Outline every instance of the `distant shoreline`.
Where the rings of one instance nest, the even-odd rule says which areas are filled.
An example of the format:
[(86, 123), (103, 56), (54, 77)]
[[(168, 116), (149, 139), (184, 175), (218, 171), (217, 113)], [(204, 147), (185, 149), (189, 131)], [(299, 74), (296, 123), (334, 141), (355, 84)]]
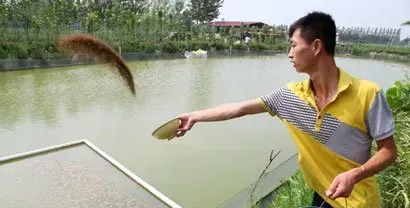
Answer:
[[(50, 59), (46, 60), (38, 59), (0, 59), (0, 71), (5, 71), (28, 70), (45, 68), (60, 67), (73, 66), (82, 65), (95, 64), (95, 62), (89, 61), (75, 61), (71, 58), (65, 58), (63, 59)], [(135, 53), (122, 53), (121, 55), (124, 60), (128, 62), (136, 61), (141, 60), (154, 60), (177, 59), (185, 59), (184, 53), (161, 53), (163, 52), (151, 53), (137, 52)], [(271, 50), (267, 51), (258, 51), (236, 50), (226, 50), (214, 51), (210, 50), (212, 51), (208, 51), (208, 57), (226, 57), (233, 56), (231, 57), (246, 56), (264, 56), (280, 54), (284, 54), (284, 52)]]
[[(38, 59), (0, 59), (0, 72), (3, 71), (29, 70), (47, 68), (72, 66), (94, 64), (94, 62), (79, 61), (75, 61), (71, 58), (65, 58), (63, 59), (50, 59), (46, 60)], [(247, 50), (228, 50), (226, 49), (217, 51), (213, 50), (208, 51), (208, 57), (212, 58), (215, 57), (229, 57), (252, 56), (261, 56), (282, 55), (286, 56), (286, 51), (268, 50), (261, 50), (257, 51)], [(406, 65), (410, 65), (410, 56), (384, 53), (372, 54), (370, 53), (364, 56), (349, 54), (351, 53), (337, 53), (336, 57), (374, 60), (398, 63)], [(166, 53), (158, 52), (152, 53), (136, 52), (134, 53), (125, 53), (121, 54), (124, 60), (131, 62), (141, 60), (154, 60), (177, 59), (185, 59), (184, 53)]]

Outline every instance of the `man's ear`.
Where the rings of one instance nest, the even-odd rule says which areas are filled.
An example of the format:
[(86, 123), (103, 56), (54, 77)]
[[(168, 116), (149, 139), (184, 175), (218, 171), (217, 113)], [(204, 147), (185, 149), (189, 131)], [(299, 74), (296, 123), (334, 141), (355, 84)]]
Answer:
[(322, 49), (323, 51), (323, 42), (319, 39), (315, 39), (312, 44), (312, 45), (314, 49), (314, 54), (315, 56), (319, 54), (321, 51)]

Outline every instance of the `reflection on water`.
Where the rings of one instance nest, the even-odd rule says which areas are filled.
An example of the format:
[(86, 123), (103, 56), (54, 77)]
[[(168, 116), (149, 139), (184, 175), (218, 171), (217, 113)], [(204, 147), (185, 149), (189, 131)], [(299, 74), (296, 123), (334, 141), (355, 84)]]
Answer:
[(190, 72), (192, 81), (191, 82), (190, 90), (189, 94), (190, 98), (190, 109), (202, 109), (210, 106), (211, 101), (213, 94), (214, 89), (214, 85), (213, 80), (215, 71), (218, 67), (217, 63), (213, 62), (210, 62), (206, 60), (195, 59), (191, 61), (193, 62), (191, 71)]
[[(250, 57), (195, 60), (167, 60), (134, 62), (129, 64), (135, 80), (137, 94), (134, 98), (118, 76), (103, 65), (91, 65), (75, 67), (7, 72), (0, 73), (0, 139), (4, 142), (0, 147), (0, 157), (52, 145), (82, 139), (89, 139), (98, 146), (139, 176), (184, 207), (215, 207), (244, 188), (255, 180), (265, 166), (267, 158), (272, 149), (281, 151), (275, 166), (295, 153), (295, 148), (284, 126), (277, 119), (273, 119), (267, 114), (247, 117), (226, 122), (197, 124), (185, 137), (167, 142), (156, 140), (151, 136), (152, 130), (181, 113), (213, 106), (227, 102), (232, 102), (255, 98), (281, 86), (290, 81), (300, 80), (307, 77), (296, 73), (290, 66), (287, 57), (277, 56), (275, 57)], [(338, 63), (354, 76), (364, 77), (376, 82), (385, 89), (403, 77), (401, 69), (406, 67), (374, 61), (353, 59), (337, 59)]]
[[(106, 66), (84, 66), (78, 68), (52, 69), (12, 72), (3, 72), (0, 77), (0, 93), (2, 97), (0, 101), (1, 109), (0, 126), (7, 128), (11, 128), (20, 122), (41, 123), (52, 126), (58, 125), (61, 119), (67, 114), (74, 116), (78, 113), (87, 109), (97, 107), (103, 104), (109, 105), (120, 106), (124, 108), (129, 108), (133, 106), (129, 103), (132, 98), (124, 92), (124, 87), (115, 74), (106, 69)], [(117, 99), (105, 99), (107, 93), (115, 95)]]

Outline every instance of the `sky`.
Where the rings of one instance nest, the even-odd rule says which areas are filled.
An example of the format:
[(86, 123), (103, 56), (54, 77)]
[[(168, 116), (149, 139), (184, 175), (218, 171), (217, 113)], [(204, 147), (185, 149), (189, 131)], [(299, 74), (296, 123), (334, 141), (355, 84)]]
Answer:
[(225, 0), (220, 10), (220, 15), (217, 20), (225, 19), (225, 21), (260, 21), (270, 25), (275, 25), (284, 24), (289, 25), (299, 18), (312, 11), (320, 11), (331, 14), (338, 27), (381, 27), (401, 29), (401, 40), (410, 36), (410, 26), (402, 26), (402, 22), (410, 21), (410, 0), (348, 0), (339, 1), (335, 0), (280, 0)]

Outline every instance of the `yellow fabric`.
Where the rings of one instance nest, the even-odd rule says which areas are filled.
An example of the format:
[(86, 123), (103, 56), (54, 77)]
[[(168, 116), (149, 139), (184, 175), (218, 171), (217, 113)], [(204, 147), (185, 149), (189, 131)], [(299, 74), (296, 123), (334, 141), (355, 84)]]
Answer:
[[(310, 79), (308, 79), (298, 83), (289, 83), (288, 88), (302, 100), (303, 100), (316, 109), (318, 116), (323, 116), (323, 114), (328, 113), (338, 119), (342, 122), (351, 126), (359, 129), (364, 132), (368, 132), (364, 122), (363, 122), (377, 93), (380, 89), (377, 85), (369, 81), (352, 77), (342, 69), (339, 68), (340, 74), (338, 86), (338, 91), (336, 95), (329, 104), (328, 104), (319, 112), (316, 106), (313, 92), (310, 87)], [(319, 128), (321, 123), (316, 123)], [(337, 99), (339, 100), (336, 102), (332, 102)], [(345, 90), (349, 88), (348, 92)]]
[[(316, 120), (315, 131), (320, 131), (321, 123), (323, 119), (318, 118), (323, 117), (326, 112), (336, 118), (345, 124), (358, 129), (368, 134), (365, 122), (367, 113), (379, 89), (376, 85), (370, 82), (352, 77), (340, 68), (340, 73), (337, 93), (333, 100), (324, 106), (322, 110), (318, 110), (310, 84), (310, 79), (297, 83), (291, 83), (286, 86), (303, 101), (316, 109), (317, 113)], [(359, 164), (338, 154), (319, 142), (313, 137), (287, 121), (282, 119), (289, 130), (299, 152), (299, 164), (305, 180), (308, 186), (314, 190), (324, 199), (326, 199), (325, 192), (330, 186), (334, 178), (341, 173), (360, 166)], [(350, 196), (347, 200), (348, 207), (370, 207), (374, 208), (381, 207), (381, 200), (378, 185), (375, 177), (370, 177), (356, 184)], [(334, 207), (345, 207), (345, 198), (341, 198), (334, 200), (325, 200)], [(275, 115), (266, 105), (261, 99), (260, 101), (262, 106), (273, 116)]]
[[(360, 166), (358, 164), (337, 154), (322, 144), (312, 137), (286, 121), (284, 122), (290, 131), (299, 152), (298, 160), (300, 169), (308, 186), (314, 190), (324, 199), (335, 208), (345, 208), (345, 198), (339, 198), (335, 200), (326, 199), (325, 192), (330, 186), (334, 178), (341, 173)], [(377, 182), (374, 176), (366, 179), (356, 184), (351, 194), (347, 199), (348, 207), (360, 208), (361, 207), (367, 207), (376, 208), (381, 207), (381, 202), (379, 190)]]

